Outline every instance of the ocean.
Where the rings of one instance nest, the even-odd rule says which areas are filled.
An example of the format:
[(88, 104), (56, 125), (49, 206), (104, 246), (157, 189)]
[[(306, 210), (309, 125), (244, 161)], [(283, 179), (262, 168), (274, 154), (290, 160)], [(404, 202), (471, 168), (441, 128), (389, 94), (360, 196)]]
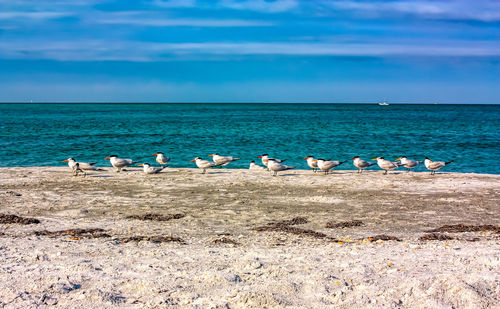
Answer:
[[(456, 160), (453, 164), (446, 166), (442, 171), (487, 173), (500, 174), (500, 105), (413, 105), (393, 104), (385, 107), (372, 104), (153, 104), (146, 103), (128, 104), (48, 104), (0, 104), (0, 167), (25, 166), (58, 166), (67, 165), (62, 160), (72, 156), (81, 161), (96, 161), (101, 166), (111, 166), (104, 158), (113, 154), (143, 162), (155, 163), (153, 153), (162, 152), (171, 157), (170, 167), (196, 167), (190, 160), (197, 156), (210, 159), (208, 155), (216, 152), (242, 158), (228, 166), (232, 168), (247, 168), (251, 159), (260, 164), (259, 155), (267, 153), (301, 169), (308, 168), (304, 157), (310, 155), (323, 159), (350, 160), (339, 169), (355, 169), (350, 159), (357, 154), (366, 160), (381, 156), (393, 160), (403, 155), (421, 161), (427, 156), (434, 160)], [(419, 166), (416, 171), (425, 171), (425, 166)]]

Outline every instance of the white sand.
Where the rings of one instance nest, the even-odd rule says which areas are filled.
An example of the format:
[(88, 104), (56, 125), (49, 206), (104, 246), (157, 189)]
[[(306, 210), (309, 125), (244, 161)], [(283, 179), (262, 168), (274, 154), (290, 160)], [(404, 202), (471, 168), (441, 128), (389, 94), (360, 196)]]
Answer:
[[(273, 177), (267, 172), (219, 169), (203, 176), (198, 169), (168, 169), (160, 175), (145, 175), (137, 169), (118, 174), (109, 170), (91, 173), (86, 177), (72, 177), (68, 168), (59, 167), (0, 168), (0, 213), (40, 219), (41, 224), (4, 224), (0, 226), (0, 305), (9, 308), (55, 305), (62, 308), (149, 307), (247, 308), (251, 307), (338, 308), (376, 307), (401, 308), (500, 308), (500, 234), (494, 231), (457, 233), (441, 233), (454, 238), (446, 241), (424, 241), (419, 239), (428, 230), (451, 224), (486, 225), (500, 226), (500, 175), (445, 173), (438, 174), (397, 172), (385, 176), (380, 172), (357, 173), (343, 170), (325, 176), (303, 170), (288, 172), (283, 176)], [(300, 216), (309, 221), (292, 227), (326, 234), (326, 237), (271, 231), (255, 231), (259, 226)], [(94, 239), (67, 235), (54, 237), (33, 235), (35, 231), (57, 231), (77, 228), (101, 228), (112, 237)], [(120, 240), (128, 236), (180, 236), (186, 243), (141, 241), (125, 242)], [(186, 214), (183, 218), (160, 222), (129, 219), (130, 215), (148, 214)], [(339, 222), (360, 219), (365, 225), (351, 228), (325, 228), (327, 222)], [(394, 236), (403, 240), (370, 242), (367, 238), (381, 234)], [(224, 237), (238, 244), (215, 243)]]

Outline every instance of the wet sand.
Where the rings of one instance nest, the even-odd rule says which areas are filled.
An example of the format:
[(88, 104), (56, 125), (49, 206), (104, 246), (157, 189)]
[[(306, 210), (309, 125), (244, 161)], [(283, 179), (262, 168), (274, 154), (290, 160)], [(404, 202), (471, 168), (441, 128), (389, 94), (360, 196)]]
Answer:
[(491, 308), (500, 304), (500, 175), (449, 173), (408, 173), (399, 170), (383, 176), (381, 170), (361, 173), (340, 170), (325, 176), (307, 170), (287, 171), (275, 178), (265, 171), (215, 169), (203, 176), (198, 169), (167, 169), (159, 175), (146, 175), (134, 168), (120, 174), (110, 170), (90, 172), (86, 177), (73, 177), (68, 167), (32, 167), (28, 168), (0, 168), (0, 214), (38, 219), (40, 223), (22, 224), (23, 220), (4, 217), (0, 230), (0, 305), (15, 307), (56, 305), (62, 307), (167, 307), (172, 306), (210, 308), (287, 307), (322, 308), (341, 307), (436, 308)]

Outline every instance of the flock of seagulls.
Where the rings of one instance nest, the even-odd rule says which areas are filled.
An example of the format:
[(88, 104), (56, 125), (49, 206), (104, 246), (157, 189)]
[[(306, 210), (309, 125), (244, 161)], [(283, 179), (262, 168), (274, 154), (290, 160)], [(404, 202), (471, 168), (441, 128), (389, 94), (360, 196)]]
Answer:
[[(384, 171), (384, 175), (393, 170), (401, 166), (406, 168), (410, 171), (419, 165), (423, 163), (427, 169), (431, 171), (431, 175), (434, 175), (436, 171), (454, 161), (433, 161), (426, 157), (424, 161), (419, 161), (408, 159), (405, 155), (393, 161), (387, 160), (382, 157), (378, 157), (373, 159), (376, 163), (369, 162), (362, 160), (358, 155), (352, 158), (354, 167), (358, 168), (358, 173), (362, 173), (363, 170), (376, 164)], [(277, 176), (278, 172), (294, 169), (297, 166), (290, 166), (282, 163), (287, 160), (282, 160), (275, 158), (270, 158), (268, 154), (264, 154), (260, 156), (263, 166), (257, 164), (251, 160), (249, 170), (267, 170), (273, 172), (273, 176)], [(202, 159), (201, 157), (197, 157), (191, 160), (205, 174), (207, 169), (226, 166), (230, 163), (241, 159), (231, 156), (223, 156), (217, 153), (215, 153), (208, 156), (212, 157), (212, 161)], [(319, 172), (326, 174), (330, 173), (333, 169), (347, 162), (347, 160), (341, 161), (334, 160), (316, 159), (312, 156), (308, 156), (303, 159), (307, 160), (307, 165), (312, 169), (314, 173)], [(152, 155), (156, 157), (156, 162), (161, 165), (158, 167), (152, 166), (148, 163), (137, 164), (143, 168), (145, 174), (155, 174), (159, 173), (169, 165), (166, 164), (170, 161), (170, 157), (166, 157), (162, 152), (158, 152)], [(80, 173), (86, 175), (85, 170), (103, 170), (95, 166), (96, 162), (89, 163), (76, 161), (73, 157), (62, 161), (67, 162), (75, 177)], [(140, 162), (129, 159), (118, 158), (115, 154), (105, 158), (110, 160), (111, 165), (115, 168), (116, 172), (120, 172), (125, 168)]]

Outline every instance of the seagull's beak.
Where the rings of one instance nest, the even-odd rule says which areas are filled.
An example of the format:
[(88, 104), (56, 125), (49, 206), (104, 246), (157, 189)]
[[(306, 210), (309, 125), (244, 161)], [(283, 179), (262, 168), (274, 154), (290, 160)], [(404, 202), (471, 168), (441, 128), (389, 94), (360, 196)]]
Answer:
[(314, 159), (313, 162), (317, 162), (319, 160)]
[(138, 164), (140, 165), (136, 165), (139, 166), (143, 166), (143, 164)]
[(258, 158), (262, 158), (262, 156), (258, 156)]
[(400, 158), (399, 158), (394, 161), (400, 161), (402, 159)]
[(374, 160), (377, 161), (379, 159), (375, 158), (370, 160)]
[(152, 155), (155, 156), (158, 154), (156, 153), (154, 154)]
[(196, 159), (193, 159), (189, 161), (193, 162), (191, 161), (196, 161)]
[(212, 154), (207, 156), (212, 157), (215, 155)]
[(308, 159), (308, 157), (304, 157), (304, 159)]
[(67, 162), (69, 160), (66, 159), (64, 160), (63, 161), (63, 162)]
[(110, 159), (110, 157), (106, 157), (105, 159)]

